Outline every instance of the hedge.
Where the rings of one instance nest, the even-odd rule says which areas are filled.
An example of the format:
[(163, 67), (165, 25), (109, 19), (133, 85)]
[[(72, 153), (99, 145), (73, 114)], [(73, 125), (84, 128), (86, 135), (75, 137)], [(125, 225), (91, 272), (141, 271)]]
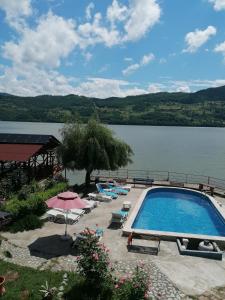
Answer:
[(39, 215), (43, 214), (46, 210), (46, 206), (44, 202), (50, 198), (67, 189), (68, 185), (66, 182), (59, 182), (61, 183), (56, 183), (53, 187), (48, 189), (49, 190), (41, 191), (29, 194), (26, 200), (19, 200), (16, 195), (11, 199), (7, 201), (4, 207), (4, 210), (13, 214), (14, 218), (16, 219), (22, 216), (24, 216), (32, 213), (38, 215)]

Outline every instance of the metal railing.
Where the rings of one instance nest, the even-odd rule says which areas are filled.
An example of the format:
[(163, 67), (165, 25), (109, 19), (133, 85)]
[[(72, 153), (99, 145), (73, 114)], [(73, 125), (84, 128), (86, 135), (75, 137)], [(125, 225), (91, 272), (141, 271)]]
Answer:
[(211, 185), (220, 190), (225, 190), (225, 179), (221, 179), (209, 176), (193, 174), (184, 173), (167, 171), (162, 171), (142, 170), (119, 169), (115, 171), (103, 171), (105, 170), (98, 171), (94, 171), (91, 175), (95, 177), (112, 178), (128, 179), (139, 178), (154, 179), (154, 181), (172, 181), (181, 183), (192, 184), (197, 184), (201, 183)]

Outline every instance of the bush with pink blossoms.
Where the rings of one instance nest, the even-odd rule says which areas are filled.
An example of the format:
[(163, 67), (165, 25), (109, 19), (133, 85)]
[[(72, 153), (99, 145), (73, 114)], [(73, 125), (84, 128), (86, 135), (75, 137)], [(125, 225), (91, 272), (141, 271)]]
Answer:
[(148, 293), (150, 286), (150, 279), (148, 274), (144, 269), (144, 265), (140, 265), (135, 268), (135, 269), (134, 273), (132, 275), (128, 276), (124, 276), (115, 282), (115, 295), (116, 295), (115, 299), (122, 300), (140, 300), (149, 299), (148, 294)]
[(109, 257), (108, 253), (109, 251), (107, 247), (103, 244), (99, 243), (99, 239), (95, 236), (95, 232), (87, 228), (82, 234), (86, 237), (80, 241), (78, 248), (80, 254), (77, 258), (78, 270), (79, 274), (83, 276), (90, 291), (90, 292), (100, 294), (104, 291), (112, 291), (113, 285), (112, 274), (112, 270), (110, 266)]

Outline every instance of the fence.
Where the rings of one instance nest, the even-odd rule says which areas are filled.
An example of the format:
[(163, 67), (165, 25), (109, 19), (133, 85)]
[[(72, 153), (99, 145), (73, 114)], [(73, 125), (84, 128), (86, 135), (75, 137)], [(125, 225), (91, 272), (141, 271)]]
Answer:
[(202, 183), (211, 185), (218, 189), (225, 190), (225, 179), (221, 179), (209, 176), (193, 174), (181, 173), (177, 172), (163, 171), (140, 170), (139, 170), (120, 169), (116, 171), (94, 171), (91, 175), (96, 177), (111, 178), (124, 178), (128, 179), (139, 178), (150, 178), (155, 180), (153, 181), (173, 181), (181, 183), (192, 184), (197, 184)]

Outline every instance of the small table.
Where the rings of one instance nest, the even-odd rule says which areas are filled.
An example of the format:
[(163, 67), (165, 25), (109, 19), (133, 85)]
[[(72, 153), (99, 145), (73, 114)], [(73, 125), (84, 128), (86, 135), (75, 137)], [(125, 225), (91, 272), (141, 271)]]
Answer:
[(123, 209), (125, 210), (129, 210), (131, 207), (131, 202), (129, 201), (124, 201), (123, 204)]

